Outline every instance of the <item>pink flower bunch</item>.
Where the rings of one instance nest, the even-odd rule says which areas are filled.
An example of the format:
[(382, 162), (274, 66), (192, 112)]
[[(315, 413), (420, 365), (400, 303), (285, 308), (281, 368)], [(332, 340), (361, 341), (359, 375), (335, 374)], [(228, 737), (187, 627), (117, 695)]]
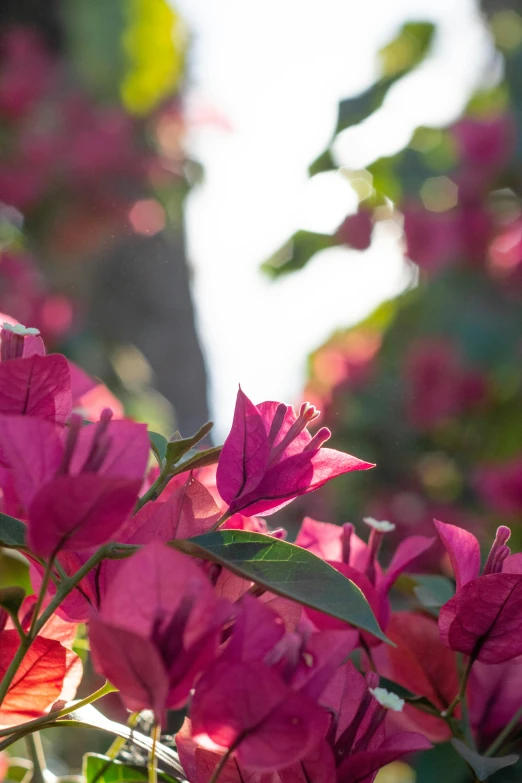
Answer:
[[(158, 763), (172, 756), (188, 783), (372, 783), (381, 767), (452, 737), (457, 748), (473, 766), (480, 751), (493, 757), (520, 723), (516, 703), (521, 688), (516, 661), (522, 656), (522, 555), (510, 555), (508, 527), (500, 527), (482, 572), (478, 540), (468, 531), (442, 522), (434, 523), (455, 573), (456, 592), (445, 582), (445, 602), (435, 602), (429, 592), (429, 578), (408, 573), (431, 547), (436, 537), (411, 535), (398, 542), (391, 556), (382, 556), (383, 542), (396, 525), (367, 517), (368, 538), (359, 537), (349, 522), (341, 526), (305, 519), (294, 544), (287, 543), (284, 528), (271, 529), (258, 514), (269, 515), (342, 474), (368, 469), (373, 465), (350, 455), (325, 447), (330, 431), (321, 426), (314, 435), (307, 427), (317, 419), (317, 409), (304, 403), (297, 413), (289, 405), (270, 401), (256, 405), (239, 389), (231, 431), (222, 448), (190, 451), (207, 426), (194, 438), (153, 439), (158, 468), (149, 468), (151, 443), (145, 425), (113, 416), (111, 410), (84, 407), (96, 384), (62, 356), (48, 355), (38, 331), (6, 320), (0, 331), (0, 486), (4, 513), (0, 514), (0, 543), (20, 551), (30, 561), (34, 596), (15, 586), (0, 589), (0, 750), (26, 733), (60, 723), (75, 707), (70, 704), (82, 676), (82, 663), (72, 648), (79, 621), (87, 626), (91, 661), (108, 684), (81, 702), (79, 710), (112, 689), (131, 713), (149, 709), (155, 719), (153, 746), (162, 748)], [(169, 710), (185, 710), (184, 723), (175, 738), (177, 756), (160, 743)], [(428, 578), (428, 604), (411, 601), (411, 585)], [(491, 759), (492, 766), (512, 763), (510, 756)], [(401, 611), (396, 611), (394, 601), (400, 590), (404, 593)]]

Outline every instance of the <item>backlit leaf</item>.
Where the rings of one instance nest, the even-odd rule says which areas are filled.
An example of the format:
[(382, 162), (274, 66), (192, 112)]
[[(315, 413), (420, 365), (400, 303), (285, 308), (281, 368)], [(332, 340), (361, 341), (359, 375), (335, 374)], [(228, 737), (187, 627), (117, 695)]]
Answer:
[(221, 564), (234, 573), (263, 586), (272, 592), (342, 620), (387, 641), (360, 589), (330, 565), (310, 552), (293, 544), (261, 534), (238, 530), (222, 530), (192, 538), (170, 542), (172, 546), (190, 555)]

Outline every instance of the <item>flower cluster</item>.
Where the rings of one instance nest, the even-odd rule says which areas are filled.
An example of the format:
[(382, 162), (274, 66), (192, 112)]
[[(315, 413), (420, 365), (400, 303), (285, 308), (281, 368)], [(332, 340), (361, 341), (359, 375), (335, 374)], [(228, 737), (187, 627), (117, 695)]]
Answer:
[[(307, 430), (319, 413), (308, 403), (297, 411), (277, 401), (254, 405), (240, 388), (231, 430), (222, 448), (192, 451), (209, 427), (190, 438), (150, 439), (146, 426), (85, 404), (96, 384), (61, 355), (48, 355), (38, 331), (12, 321), (4, 320), (0, 333), (0, 446), (2, 502), (0, 541), (6, 552), (17, 549), (30, 563), (34, 595), (15, 585), (0, 588), (0, 739), (0, 751), (28, 732), (58, 724), (72, 712), (81, 720), (85, 706), (114, 689), (129, 712), (151, 711), (155, 727), (150, 769), (172, 757), (188, 783), (248, 780), (257, 783), (371, 783), (382, 767), (453, 737), (457, 749), (471, 766), (487, 762), (493, 772), (517, 757), (496, 755), (515, 740), (520, 721), (518, 661), (522, 653), (522, 555), (512, 555), (508, 547), (509, 529), (501, 525), (481, 574), (478, 539), (464, 529), (436, 520), (433, 535), (404, 537), (385, 566), (381, 544), (396, 531), (393, 522), (364, 518), (368, 535), (361, 539), (350, 522), (340, 526), (305, 518), (294, 545), (287, 542), (284, 528), (270, 529), (263, 518), (339, 476), (373, 467), (370, 463), (326, 447), (329, 429)], [(76, 705), (70, 704), (82, 677), (82, 662), (73, 648), (79, 623), (87, 629), (92, 665), (108, 684)], [(409, 573), (439, 537), (455, 574), (456, 592), (443, 577)], [(158, 740), (170, 710), (181, 711), (185, 719), (175, 738), (176, 754)], [(151, 445), (158, 464), (150, 466)], [(400, 612), (394, 605), (402, 592)]]

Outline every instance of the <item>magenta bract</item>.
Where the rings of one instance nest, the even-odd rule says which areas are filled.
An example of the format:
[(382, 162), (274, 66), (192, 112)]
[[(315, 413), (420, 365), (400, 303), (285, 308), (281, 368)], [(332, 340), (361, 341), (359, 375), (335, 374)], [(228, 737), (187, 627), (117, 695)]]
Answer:
[[(120, 690), (126, 704), (134, 704), (141, 700), (144, 694), (141, 670), (136, 663), (144, 657), (151, 648), (155, 651), (148, 663), (148, 708), (160, 713), (163, 707), (175, 709), (185, 704), (195, 679), (212, 661), (216, 654), (220, 629), (231, 613), (230, 605), (216, 598), (210, 582), (193, 560), (159, 542), (152, 542), (123, 564), (111, 584), (103, 601), (99, 615), (92, 618), (94, 632), (91, 636), (92, 654), (96, 669), (110, 679)], [(120, 673), (114, 663), (120, 657), (128, 661)]]
[(522, 576), (515, 574), (492, 573), (470, 581), (451, 599), (441, 609), (439, 617), (439, 626), (442, 642), (453, 649), (485, 663), (501, 663), (522, 654)]
[(347, 454), (320, 447), (331, 434), (324, 427), (312, 438), (305, 427), (318, 415), (312, 406), (303, 405), (297, 417), (292, 408), (281, 403), (269, 402), (254, 405), (240, 389), (238, 393), (231, 432), (225, 442), (217, 470), (217, 484), (220, 494), (229, 505), (231, 513), (242, 512), (249, 515), (272, 513), (298, 496), (315, 490), (331, 479), (349, 471), (367, 469), (374, 466)]

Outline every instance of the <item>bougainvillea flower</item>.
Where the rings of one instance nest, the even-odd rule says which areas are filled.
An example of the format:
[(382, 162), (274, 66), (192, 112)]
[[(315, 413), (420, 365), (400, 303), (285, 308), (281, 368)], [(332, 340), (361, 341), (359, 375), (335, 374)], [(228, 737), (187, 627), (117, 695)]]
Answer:
[[(369, 517), (363, 520), (372, 529), (367, 544), (355, 534), (353, 526), (348, 523), (342, 526), (319, 522), (305, 517), (295, 543), (308, 549), (323, 558), (357, 585), (363, 592), (382, 628), (386, 629), (390, 614), (390, 605), (388, 595), (396, 580), (414, 560), (432, 546), (435, 538), (420, 536), (408, 537), (399, 544), (387, 568), (383, 571), (378, 558), (383, 535), (396, 529), (394, 525), (386, 521), (379, 521)], [(342, 622), (316, 611), (307, 609), (306, 613), (319, 629), (347, 628)], [(374, 645), (379, 643), (377, 639), (369, 634), (363, 634), (367, 644)]]
[(285, 624), (282, 618), (270, 604), (264, 604), (246, 593), (237, 604), (232, 637), (213, 669), (223, 664), (236, 664), (244, 662), (261, 661), (267, 666), (273, 668), (287, 684), (314, 700), (318, 699), (322, 691), (337, 669), (355, 647), (358, 637), (357, 631), (336, 630), (314, 633), (306, 623), (299, 624), (294, 631), (285, 633)]
[(222, 748), (233, 748), (240, 765), (266, 771), (275, 770), (297, 762), (306, 756), (325, 736), (329, 722), (328, 714), (310, 699), (295, 691), (272, 669), (259, 662), (247, 662), (238, 664), (223, 664), (207, 671), (204, 677), (198, 682), (191, 706), (191, 715), (194, 737), (208, 737), (214, 743)]
[(440, 609), (439, 626), (442, 642), (453, 650), (465, 653), (474, 659), (487, 663), (500, 663), (522, 655), (522, 576), (517, 574), (491, 573), (470, 581)]
[[(314, 754), (316, 746), (324, 737), (328, 723), (327, 717), (316, 703), (326, 685), (354, 647), (358, 634), (335, 631), (311, 633), (306, 627), (286, 634), (281, 617), (249, 595), (245, 595), (237, 606), (232, 635), (221, 655), (197, 684), (191, 711), (192, 726), (195, 738), (208, 748), (208, 740), (222, 748), (235, 748), (238, 765), (261, 770), (274, 771)], [(278, 730), (278, 748), (269, 748), (269, 735)]]
[[(145, 545), (155, 540), (165, 542), (180, 538), (188, 538), (208, 531), (219, 516), (219, 511), (210, 494), (201, 483), (194, 478), (192, 474), (187, 478), (185, 473), (183, 483), (178, 485), (165, 502), (156, 501), (147, 503), (133, 516), (129, 517), (118, 533), (118, 541), (123, 544)], [(60, 613), (71, 621), (78, 622), (87, 621), (93, 609), (98, 610), (110, 585), (124, 563), (122, 560), (106, 560), (101, 563), (82, 580), (79, 586), (65, 599), (60, 608)], [(68, 575), (75, 573), (95, 550), (88, 550), (82, 553), (67, 551), (61, 552), (58, 556), (61, 565)]]
[(98, 423), (89, 427), (82, 427), (81, 418), (73, 414), (66, 432), (59, 435), (51, 423), (26, 416), (0, 416), (0, 447), (13, 474), (19, 497), (27, 511), (29, 543), (34, 552), (45, 557), (55, 554), (61, 549), (78, 550), (97, 546), (111, 539), (132, 511), (140, 489), (149, 454), (149, 444), (146, 426), (129, 421), (111, 421), (111, 411), (107, 409)]
[(302, 405), (297, 417), (292, 408), (282, 403), (266, 402), (255, 406), (240, 389), (237, 396), (232, 429), (224, 444), (217, 470), (217, 484), (220, 495), (228, 503), (230, 514), (240, 512), (251, 515), (271, 513), (284, 506), (296, 497), (314, 491), (331, 479), (350, 471), (367, 469), (374, 466), (347, 454), (321, 447), (330, 436), (328, 428), (322, 428), (312, 437), (306, 428), (318, 415), (314, 407), (306, 403)]
[[(176, 746), (183, 769), (188, 780), (192, 783), (208, 783), (217, 765), (221, 760), (225, 752), (205, 737), (204, 744), (200, 744), (194, 739), (192, 731), (192, 724), (189, 718), (185, 718), (180, 730), (175, 736)], [(221, 772), (219, 779), (220, 783), (281, 783), (280, 775), (276, 772), (261, 772), (246, 768), (240, 765), (236, 757), (230, 757)]]
[(221, 627), (231, 614), (231, 606), (215, 597), (210, 581), (194, 561), (160, 542), (152, 542), (124, 563), (107, 591), (99, 614), (93, 613), (90, 622), (90, 637), (94, 667), (119, 688), (124, 702), (130, 710), (149, 708), (154, 710), (157, 720), (162, 721), (165, 708), (177, 709), (185, 705), (195, 679), (210, 663), (216, 655)]
[[(395, 612), (392, 617), (386, 631), (387, 635), (397, 646), (381, 645), (373, 651), (373, 658), (380, 674), (406, 688), (415, 695), (427, 697), (436, 708), (442, 711), (448, 708), (458, 691), (458, 677), (454, 652), (442, 644), (436, 619), (430, 616), (413, 612)], [(405, 704), (403, 711), (399, 714), (391, 716), (394, 724), (404, 729), (418, 729), (433, 741), (445, 741), (451, 737), (451, 732), (443, 719), (422, 712), (411, 705)]]
[(479, 576), (478, 544), (472, 535), (451, 525), (435, 522), (437, 528), (450, 557), (457, 580), (457, 593), (440, 609), (439, 626), (442, 642), (452, 649), (467, 654), (473, 659), (489, 663), (501, 663), (522, 654), (522, 636), (517, 629), (522, 629), (522, 574), (517, 573), (516, 559), (512, 569), (515, 573), (502, 573), (505, 564), (510, 555), (510, 550), (507, 545), (511, 532), (506, 526), (499, 527), (481, 576)]
[[(0, 726), (9, 726), (21, 723), (39, 717), (49, 711), (54, 702), (60, 697), (67, 668), (66, 649), (58, 641), (38, 636), (31, 645), (20, 666), (0, 707)], [(20, 644), (17, 630), (3, 630), (0, 635), (0, 679), (4, 676)]]
[[(457, 694), (459, 686), (455, 656), (451, 650), (442, 644), (436, 619), (423, 614), (408, 612), (394, 613), (386, 634), (396, 645), (395, 649), (389, 645), (382, 645), (372, 653), (380, 674), (403, 686), (416, 695), (425, 697), (441, 711), (447, 708)], [(522, 701), (522, 659), (516, 658), (511, 661), (499, 664), (474, 663), (468, 683), (467, 692), (469, 714), (474, 736), (480, 752), (485, 750), (518, 710)], [(444, 741), (450, 737), (450, 730), (442, 719), (425, 713), (406, 703), (402, 713), (391, 716), (396, 728), (421, 730), (432, 741)], [(455, 715), (459, 717), (461, 707), (456, 707)]]
[(434, 520), (435, 527), (448, 553), (455, 577), (457, 590), (478, 576), (480, 572), (480, 546), (478, 541), (472, 533), (462, 528)]
[[(306, 757), (296, 764), (274, 772), (258, 771), (241, 765), (235, 756), (228, 759), (219, 777), (220, 783), (332, 783), (335, 779), (335, 765), (330, 747), (322, 740)], [(225, 751), (212, 744), (213, 749), (209, 749), (209, 738), (202, 739), (204, 745), (197, 743), (192, 734), (192, 723), (187, 717), (176, 737), (176, 745), (182, 766), (191, 783), (208, 783), (217, 765), (221, 760)]]
[(378, 676), (372, 672), (368, 673), (365, 679), (350, 662), (339, 669), (327, 688), (321, 700), (329, 709), (334, 717), (329, 733), (329, 738), (335, 761), (338, 783), (371, 783), (380, 768), (411, 752), (430, 748), (431, 744), (423, 735), (411, 732), (390, 733), (387, 724), (387, 710), (401, 712), (405, 703), (395, 695), (378, 686)]
[(45, 356), (42, 342), (37, 330), (28, 330), (18, 325), (12, 326), (4, 324), (0, 330), (1, 343), (0, 348), (0, 412), (5, 415), (23, 415), (51, 421), (59, 425), (64, 425), (71, 413), (72, 403), (69, 368), (66, 358), (60, 355)]

